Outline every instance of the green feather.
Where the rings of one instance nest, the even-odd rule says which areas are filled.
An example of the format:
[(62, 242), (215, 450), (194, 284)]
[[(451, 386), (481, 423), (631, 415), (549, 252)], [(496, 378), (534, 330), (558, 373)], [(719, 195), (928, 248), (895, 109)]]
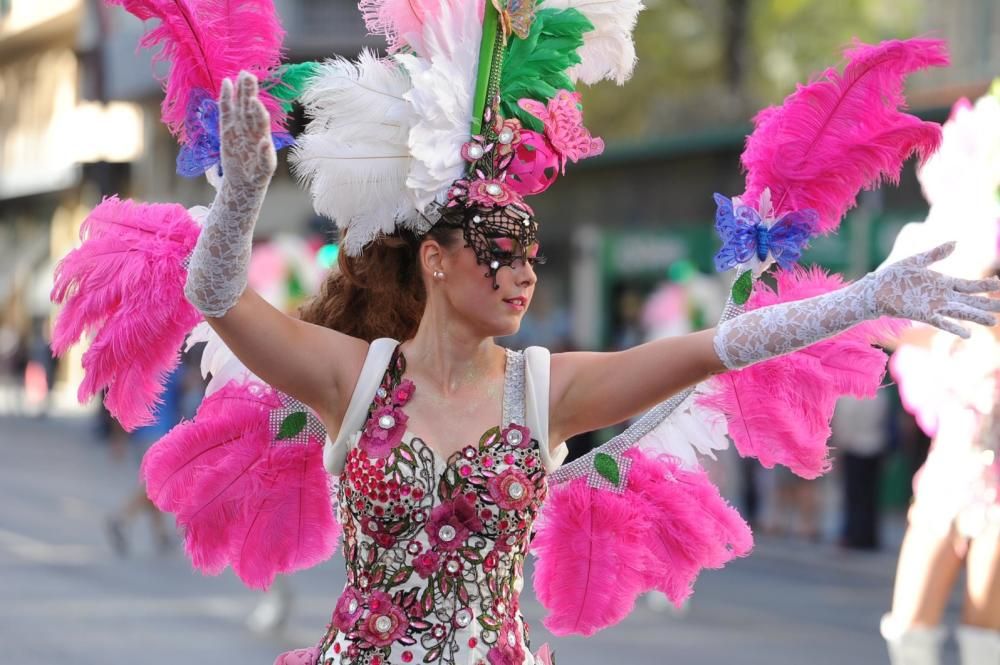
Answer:
[(564, 10), (544, 9), (537, 12), (527, 39), (512, 38), (507, 46), (501, 78), (501, 114), (506, 118), (518, 118), (525, 127), (542, 132), (543, 126), (539, 120), (519, 107), (517, 103), (520, 99), (530, 98), (545, 104), (561, 89), (576, 90), (565, 71), (582, 61), (576, 51), (583, 45), (583, 34), (594, 29), (593, 24), (578, 10), (570, 8)]
[(321, 64), (317, 62), (306, 62), (294, 64), (284, 65), (268, 78), (268, 83), (263, 86), (266, 91), (280, 103), (281, 107), (285, 113), (291, 112), (293, 103), (302, 93), (308, 81), (318, 73)]

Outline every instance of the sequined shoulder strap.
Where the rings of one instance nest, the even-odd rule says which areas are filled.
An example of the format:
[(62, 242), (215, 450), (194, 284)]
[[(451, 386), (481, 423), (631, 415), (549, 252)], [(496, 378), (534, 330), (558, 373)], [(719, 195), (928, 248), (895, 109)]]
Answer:
[(503, 405), (502, 424), (505, 428), (510, 423), (525, 426), (525, 358), (523, 352), (506, 349), (506, 365), (503, 398)]
[(348, 450), (348, 443), (351, 437), (363, 427), (368, 414), (369, 407), (382, 380), (389, 363), (399, 342), (390, 338), (380, 338), (372, 342), (336, 439), (332, 440), (328, 433), (323, 453), (324, 466), (330, 474), (339, 475), (343, 467)]
[(539, 442), (542, 459), (547, 471), (551, 472), (560, 466), (569, 452), (565, 442), (561, 442), (553, 448), (549, 445), (549, 394), (550, 372), (550, 352), (542, 347), (534, 346), (526, 349), (523, 353), (525, 361), (525, 371), (524, 394), (526, 424), (532, 432), (532, 436)]

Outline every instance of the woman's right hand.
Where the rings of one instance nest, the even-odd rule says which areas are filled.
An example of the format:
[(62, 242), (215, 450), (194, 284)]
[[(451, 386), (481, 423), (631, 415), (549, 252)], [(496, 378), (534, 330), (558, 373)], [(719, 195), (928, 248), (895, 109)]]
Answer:
[(222, 84), (219, 102), (220, 112), (220, 145), (223, 182), (236, 188), (247, 187), (258, 190), (267, 186), (276, 168), (277, 159), (270, 129), (270, 115), (258, 97), (258, 82), (254, 74), (241, 70), (235, 87), (230, 79), (225, 79)]

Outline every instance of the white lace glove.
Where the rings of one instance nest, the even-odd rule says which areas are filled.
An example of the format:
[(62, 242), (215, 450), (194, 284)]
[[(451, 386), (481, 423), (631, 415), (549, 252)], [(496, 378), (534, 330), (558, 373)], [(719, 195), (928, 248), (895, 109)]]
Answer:
[(234, 97), (233, 83), (229, 79), (223, 80), (220, 98), (220, 131), (222, 180), (189, 263), (185, 294), (190, 302), (207, 317), (221, 317), (236, 304), (247, 285), (253, 231), (268, 185), (276, 167), (277, 159), (271, 136), (269, 114), (257, 96), (258, 86), (256, 76), (246, 72), (240, 72)]
[(714, 350), (727, 368), (738, 369), (769, 358), (786, 354), (832, 336), (866, 320), (887, 316), (924, 322), (964, 338), (969, 337), (969, 331), (946, 317), (992, 326), (997, 322), (991, 312), (1000, 312), (1000, 300), (971, 294), (1000, 290), (1000, 279), (968, 280), (951, 277), (929, 270), (927, 266), (948, 256), (954, 249), (955, 243), (947, 243), (929, 251), (886, 266), (841, 289), (817, 297), (779, 304), (751, 311), (721, 323), (714, 338)]

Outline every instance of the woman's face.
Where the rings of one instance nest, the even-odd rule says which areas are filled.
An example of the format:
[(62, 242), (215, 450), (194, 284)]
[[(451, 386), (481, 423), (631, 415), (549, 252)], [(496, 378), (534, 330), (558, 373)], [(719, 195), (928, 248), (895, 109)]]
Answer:
[(460, 241), (442, 254), (443, 279), (432, 279), (458, 317), (470, 324), (472, 328), (485, 337), (505, 336), (516, 333), (531, 301), (537, 280), (533, 265), (538, 255), (537, 241), (523, 249), (517, 240), (507, 237), (489, 238), (491, 255), (500, 265), (494, 276), (489, 267), (478, 262), (475, 252)]

